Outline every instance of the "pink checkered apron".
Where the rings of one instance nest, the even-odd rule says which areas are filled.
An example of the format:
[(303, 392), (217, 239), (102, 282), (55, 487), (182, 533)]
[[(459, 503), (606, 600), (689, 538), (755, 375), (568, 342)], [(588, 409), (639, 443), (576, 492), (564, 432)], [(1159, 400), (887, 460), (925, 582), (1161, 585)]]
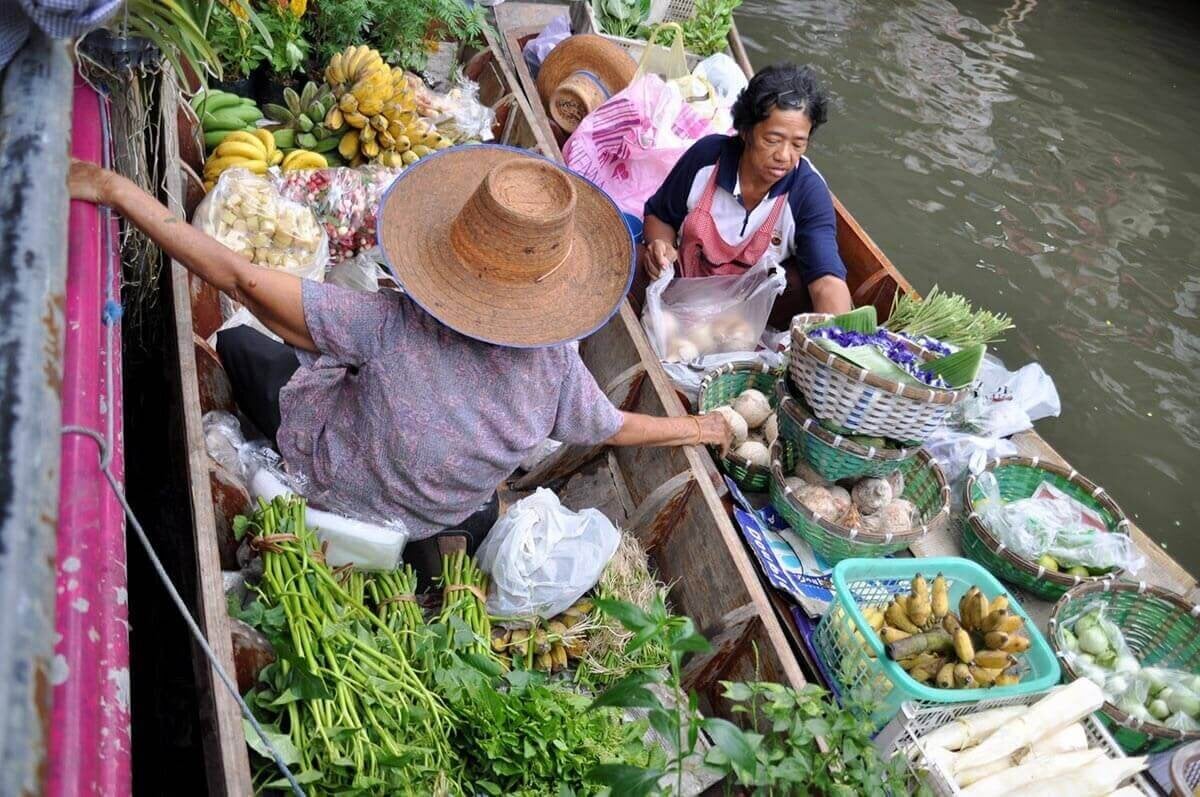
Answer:
[(738, 246), (729, 245), (721, 236), (711, 213), (712, 203), (717, 184), (718, 167), (714, 169), (698, 204), (686, 217), (680, 231), (681, 243), (678, 253), (680, 276), (688, 278), (740, 274), (761, 260), (776, 233), (776, 226), (788, 201), (786, 193), (776, 199), (768, 217), (758, 229)]

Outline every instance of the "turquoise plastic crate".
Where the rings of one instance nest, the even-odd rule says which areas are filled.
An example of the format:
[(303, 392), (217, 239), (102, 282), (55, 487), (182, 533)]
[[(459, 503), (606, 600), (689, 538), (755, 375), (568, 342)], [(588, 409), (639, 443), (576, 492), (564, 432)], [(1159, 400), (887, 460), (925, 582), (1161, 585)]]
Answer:
[[(996, 578), (975, 562), (960, 557), (903, 559), (845, 559), (833, 569), (834, 600), (812, 636), (819, 656), (843, 695), (854, 692), (878, 703), (871, 719), (880, 728), (898, 712), (903, 701), (915, 700), (936, 703), (964, 703), (1013, 697), (1049, 689), (1060, 681), (1060, 668), (1051, 647), (1021, 606)], [(982, 689), (941, 689), (914, 681), (899, 664), (886, 657), (883, 643), (871, 629), (859, 607), (863, 605), (887, 604), (895, 594), (910, 592), (909, 581), (919, 572), (931, 582), (939, 571), (947, 579), (952, 610), (973, 584), (990, 600), (1005, 594), (1009, 599), (1009, 611), (1022, 616), (1031, 644), (1029, 650), (1017, 657), (1025, 672), (1017, 685)]]

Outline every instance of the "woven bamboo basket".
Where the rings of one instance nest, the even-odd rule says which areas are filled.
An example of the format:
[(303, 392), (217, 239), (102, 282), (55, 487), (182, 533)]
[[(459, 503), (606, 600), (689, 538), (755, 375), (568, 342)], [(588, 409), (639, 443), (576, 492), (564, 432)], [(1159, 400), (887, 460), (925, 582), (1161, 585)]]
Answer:
[[(741, 362), (727, 364), (706, 374), (700, 385), (697, 402), (701, 414), (729, 404), (746, 389), (753, 388), (764, 393), (775, 408), (775, 384), (783, 378), (783, 369), (770, 369), (762, 362)], [(722, 468), (743, 490), (754, 492), (766, 492), (771, 478), (771, 468), (754, 464), (730, 451), (726, 456), (718, 459)]]
[[(804, 399), (817, 417), (851, 433), (923, 442), (942, 424), (954, 405), (971, 395), (969, 388), (955, 390), (919, 387), (893, 381), (858, 367), (820, 346), (806, 335), (806, 328), (832, 317), (824, 314), (800, 314), (792, 322), (789, 374), (793, 389)], [(925, 361), (936, 359), (936, 355), (912, 342), (883, 330)]]
[[(978, 473), (967, 477), (963, 490), (963, 512), (959, 520), (962, 547), (965, 555), (982, 564), (1003, 580), (1022, 588), (1045, 600), (1058, 600), (1068, 589), (1083, 583), (1093, 583), (1118, 578), (1123, 571), (1119, 569), (1100, 576), (1081, 576), (1051, 571), (1003, 546), (976, 511), (976, 502), (982, 499), (982, 491), (977, 485)], [(1128, 534), (1130, 523), (1120, 508), (1104, 490), (1076, 472), (1035, 458), (1005, 457), (990, 461), (983, 471), (996, 475), (1002, 499), (1007, 502), (1030, 497), (1044, 479), (1100, 514), (1110, 532)]]
[[(1048, 634), (1053, 648), (1061, 660), (1065, 682), (1079, 678), (1063, 651), (1058, 626), (1072, 626), (1077, 619), (1098, 604), (1103, 606), (1105, 616), (1119, 627), (1133, 654), (1143, 666), (1156, 666), (1200, 674), (1200, 605), (1190, 605), (1174, 592), (1141, 583), (1102, 580), (1095, 583), (1082, 584), (1068, 591), (1054, 606), (1048, 625)], [(1099, 713), (1121, 747), (1131, 755), (1164, 751), (1182, 742), (1200, 740), (1200, 732), (1188, 732), (1138, 720), (1107, 701)]]
[(771, 503), (793, 530), (808, 542), (817, 554), (830, 564), (849, 558), (866, 558), (887, 556), (903, 550), (927, 534), (931, 526), (950, 515), (950, 490), (937, 462), (924, 450), (901, 465), (905, 486), (901, 496), (914, 504), (919, 515), (918, 524), (908, 531), (901, 533), (885, 533), (859, 528), (848, 528), (812, 512), (793, 495), (785, 480), (792, 473), (799, 458), (796, 446), (781, 438), (772, 447), (770, 494)]
[(1200, 740), (1180, 747), (1172, 756), (1170, 767), (1171, 779), (1173, 788), (1172, 797), (1193, 797), (1200, 789)]
[(780, 436), (795, 445), (801, 457), (820, 474), (830, 481), (867, 476), (885, 476), (898, 470), (910, 459), (917, 455), (919, 447), (903, 448), (880, 448), (864, 446), (824, 427), (810, 412), (803, 402), (789, 395), (785, 379), (776, 383), (776, 405)]

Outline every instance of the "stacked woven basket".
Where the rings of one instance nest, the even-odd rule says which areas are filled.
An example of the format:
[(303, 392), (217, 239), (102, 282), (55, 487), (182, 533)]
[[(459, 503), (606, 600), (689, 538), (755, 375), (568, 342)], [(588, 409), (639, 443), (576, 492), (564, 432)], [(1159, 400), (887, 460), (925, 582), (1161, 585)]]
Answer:
[[(807, 540), (818, 554), (830, 563), (853, 557), (885, 556), (900, 551), (925, 535), (933, 524), (948, 520), (950, 490), (936, 461), (920, 449), (920, 442), (941, 424), (952, 405), (968, 395), (967, 390), (918, 389), (888, 381), (856, 367), (809, 340), (805, 330), (830, 316), (801, 314), (793, 322), (790, 363), (787, 369), (769, 372), (754, 364), (727, 365), (707, 375), (700, 388), (700, 412), (708, 412), (727, 404), (749, 386), (770, 398), (775, 414), (778, 439), (772, 441), (769, 467), (726, 452), (721, 461), (723, 469), (744, 491), (769, 491), (772, 505), (800, 536)], [(902, 498), (911, 505), (910, 524), (903, 528), (883, 527), (853, 512), (836, 514), (815, 510), (801, 500), (799, 478), (820, 487), (848, 486), (864, 478), (888, 479), (895, 490), (894, 498)], [(908, 343), (923, 360), (937, 356)]]

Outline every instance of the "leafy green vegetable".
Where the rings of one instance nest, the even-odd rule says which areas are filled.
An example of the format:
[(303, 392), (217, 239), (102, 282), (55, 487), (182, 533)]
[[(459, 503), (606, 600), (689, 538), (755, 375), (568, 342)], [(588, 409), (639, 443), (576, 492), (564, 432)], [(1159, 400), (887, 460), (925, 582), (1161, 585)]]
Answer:
[(377, 48), (389, 63), (417, 71), (425, 67), (429, 53), (431, 41), (452, 40), (469, 44), (479, 42), (487, 25), (483, 9), (476, 5), (469, 6), (462, 0), (371, 0), (371, 15), (375, 22), (366, 29), (371, 44)]
[(637, 35), (640, 27), (646, 20), (650, 11), (650, 0), (592, 0), (592, 8), (601, 32), (612, 36), (631, 38)]
[(729, 32), (733, 24), (732, 12), (741, 5), (742, 0), (696, 0), (692, 18), (682, 22), (685, 50), (705, 58), (725, 50)]

